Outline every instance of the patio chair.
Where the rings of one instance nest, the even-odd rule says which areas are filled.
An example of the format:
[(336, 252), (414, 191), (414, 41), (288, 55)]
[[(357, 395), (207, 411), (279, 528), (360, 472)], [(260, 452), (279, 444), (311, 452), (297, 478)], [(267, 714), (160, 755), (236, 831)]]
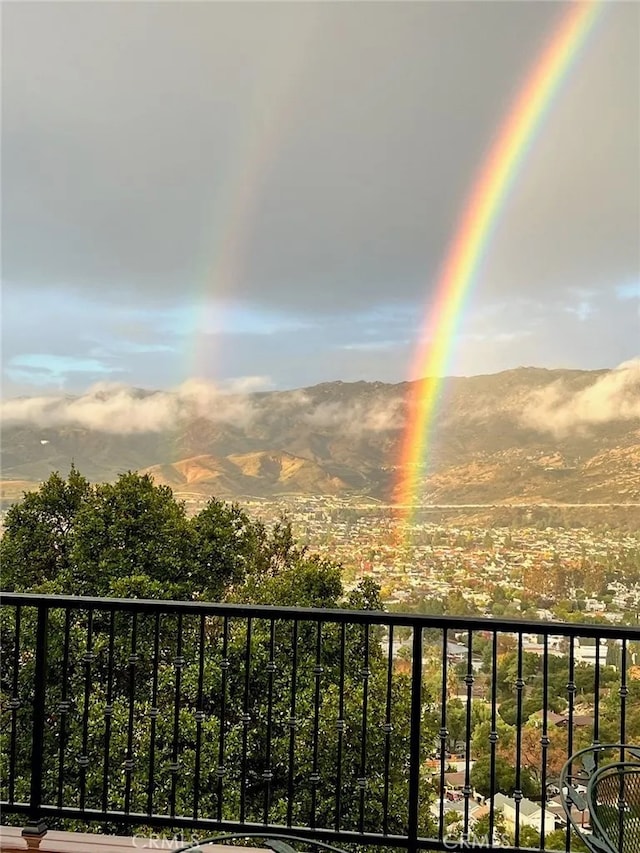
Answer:
[[(569, 823), (577, 835), (592, 853), (640, 853), (640, 747), (621, 744), (595, 744), (574, 754), (563, 767), (560, 776), (561, 801)], [(590, 832), (578, 823), (573, 814), (574, 808), (581, 812), (587, 811), (589, 816)], [(614, 756), (606, 756), (608, 751)]]

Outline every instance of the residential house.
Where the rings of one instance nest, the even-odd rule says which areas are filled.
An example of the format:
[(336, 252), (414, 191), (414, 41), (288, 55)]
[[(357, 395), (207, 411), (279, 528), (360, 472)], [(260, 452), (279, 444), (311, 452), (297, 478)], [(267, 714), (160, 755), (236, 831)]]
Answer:
[[(555, 830), (556, 819), (553, 813), (545, 808), (544, 815), (540, 805), (524, 797), (519, 803), (519, 826), (529, 826), (540, 832), (543, 820), (545, 835)], [(494, 809), (502, 809), (507, 828), (514, 831), (516, 823), (516, 801), (498, 792), (493, 798)]]

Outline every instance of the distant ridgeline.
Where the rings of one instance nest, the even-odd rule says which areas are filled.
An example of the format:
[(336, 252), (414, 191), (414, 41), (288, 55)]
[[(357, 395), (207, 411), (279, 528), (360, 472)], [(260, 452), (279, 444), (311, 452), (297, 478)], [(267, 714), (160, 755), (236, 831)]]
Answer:
[[(169, 485), (178, 496), (194, 501), (209, 497), (274, 497), (290, 495), (366, 495), (391, 503), (401, 498), (405, 473), (400, 455), (402, 438), (412, 402), (412, 383), (333, 382), (295, 391), (239, 395), (204, 392), (195, 398), (183, 392), (118, 391), (76, 398), (7, 401), (3, 408), (2, 497), (6, 505), (47, 478), (52, 471), (68, 471), (73, 461), (92, 482), (113, 481), (125, 469), (150, 473), (156, 483)], [(435, 505), (538, 504), (640, 504), (640, 383), (638, 366), (633, 364), (613, 371), (569, 371), (522, 368), (493, 375), (447, 379), (427, 455), (419, 467), (406, 468), (406, 477), (417, 478), (416, 497)]]

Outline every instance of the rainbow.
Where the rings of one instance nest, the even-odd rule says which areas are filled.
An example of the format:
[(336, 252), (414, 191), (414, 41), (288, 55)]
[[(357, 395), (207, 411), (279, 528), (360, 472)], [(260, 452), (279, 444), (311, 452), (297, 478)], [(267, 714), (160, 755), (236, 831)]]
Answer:
[[(260, 202), (269, 170), (279, 153), (287, 131), (294, 123), (302, 69), (313, 53), (318, 33), (318, 13), (311, 9), (294, 39), (265, 44), (265, 53), (262, 57), (263, 76), (250, 93), (245, 116), (239, 131), (235, 150), (224, 168), (224, 180), (219, 186), (211, 188), (211, 208), (208, 214), (211, 239), (203, 241), (201, 258), (194, 264), (201, 272), (197, 273), (188, 325), (193, 347), (189, 352), (184, 377), (197, 378), (204, 366), (203, 374), (209, 378), (218, 366), (211, 364), (210, 333), (226, 330), (230, 302), (243, 276), (246, 247), (251, 235), (256, 209)], [(269, 104), (264, 101), (264, 91), (270, 92)]]
[(430, 451), (433, 423), (460, 319), (509, 193), (558, 90), (578, 56), (598, 16), (601, 6), (597, 0), (587, 2), (572, 2), (537, 61), (520, 91), (480, 169), (437, 279), (435, 300), (427, 316), (421, 340), (416, 350), (411, 375), (414, 380), (409, 391), (407, 422), (401, 444), (395, 505), (406, 522), (417, 499), (421, 477)]

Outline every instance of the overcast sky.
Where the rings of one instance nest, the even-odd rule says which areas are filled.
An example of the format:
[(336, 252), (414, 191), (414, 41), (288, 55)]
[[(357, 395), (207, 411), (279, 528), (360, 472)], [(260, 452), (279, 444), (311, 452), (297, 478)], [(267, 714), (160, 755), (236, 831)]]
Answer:
[[(296, 387), (332, 379), (400, 381), (407, 377), (437, 272), (485, 154), (537, 56), (566, 10), (564, 4), (536, 2), (330, 3), (12, 2), (2, 6), (2, 180), (3, 396), (80, 391), (100, 380), (167, 389), (193, 376), (218, 381), (256, 376), (253, 387)], [(640, 3), (611, 2), (606, 7), (557, 98), (514, 186), (460, 327), (449, 371), (458, 374), (486, 373), (521, 365), (596, 368), (616, 365), (640, 354)]]

